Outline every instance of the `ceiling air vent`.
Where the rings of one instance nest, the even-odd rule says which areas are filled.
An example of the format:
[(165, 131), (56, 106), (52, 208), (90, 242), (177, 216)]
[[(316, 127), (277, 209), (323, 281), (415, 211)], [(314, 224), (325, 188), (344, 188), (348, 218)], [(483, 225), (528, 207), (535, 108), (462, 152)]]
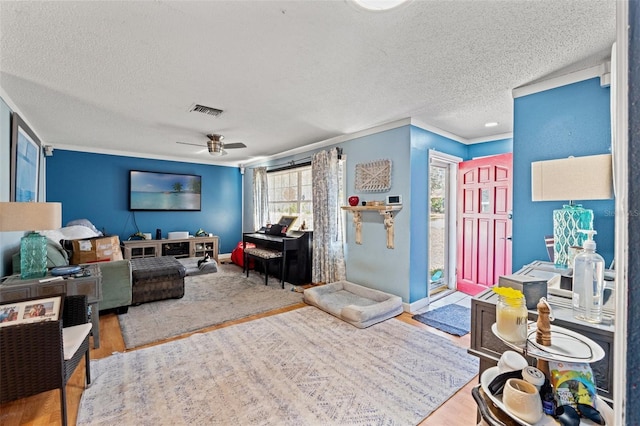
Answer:
[(195, 104), (190, 108), (189, 112), (198, 112), (210, 115), (216, 117), (220, 116), (223, 112), (223, 110), (205, 106), (197, 104)]

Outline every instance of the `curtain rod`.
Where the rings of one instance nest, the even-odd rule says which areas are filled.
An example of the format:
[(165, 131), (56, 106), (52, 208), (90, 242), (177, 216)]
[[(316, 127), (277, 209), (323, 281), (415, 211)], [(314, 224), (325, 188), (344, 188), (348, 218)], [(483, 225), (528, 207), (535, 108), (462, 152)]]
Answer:
[[(288, 162), (275, 165), (266, 166), (267, 168), (267, 173), (272, 172), (281, 171), (289, 169), (311, 165), (312, 156), (308, 156), (300, 159), (288, 161)], [(335, 147), (338, 154), (338, 158), (341, 159), (342, 155), (343, 149), (339, 147)], [(269, 168), (274, 168), (270, 170)]]
[(312, 157), (308, 156), (297, 160), (292, 160), (288, 162), (280, 164), (267, 166), (267, 173), (287, 170), (290, 169), (307, 166), (311, 165), (311, 161)]

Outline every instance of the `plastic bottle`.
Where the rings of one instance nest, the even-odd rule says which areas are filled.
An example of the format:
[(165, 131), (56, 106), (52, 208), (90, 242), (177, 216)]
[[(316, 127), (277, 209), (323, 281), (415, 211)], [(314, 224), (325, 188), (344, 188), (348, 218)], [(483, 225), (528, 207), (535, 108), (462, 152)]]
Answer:
[(593, 323), (600, 323), (602, 320), (602, 307), (604, 287), (604, 260), (600, 255), (595, 252), (596, 246), (593, 236), (597, 232), (592, 230), (577, 230), (587, 234), (587, 239), (583, 244), (584, 251), (575, 257), (574, 261), (573, 276), (573, 314), (575, 318)]

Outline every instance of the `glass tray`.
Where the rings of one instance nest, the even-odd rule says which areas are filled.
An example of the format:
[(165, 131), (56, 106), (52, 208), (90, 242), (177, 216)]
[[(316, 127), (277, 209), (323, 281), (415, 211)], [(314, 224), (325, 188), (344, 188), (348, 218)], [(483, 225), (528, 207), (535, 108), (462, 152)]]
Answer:
[(527, 342), (521, 345), (517, 345), (509, 342), (502, 338), (498, 332), (495, 322), (491, 328), (492, 332), (509, 347), (529, 356), (539, 359), (550, 361), (579, 362), (592, 363), (604, 358), (605, 353), (601, 346), (587, 337), (568, 329), (562, 327), (551, 325), (551, 346), (542, 346), (536, 342), (536, 336), (537, 326), (535, 322), (528, 322)]

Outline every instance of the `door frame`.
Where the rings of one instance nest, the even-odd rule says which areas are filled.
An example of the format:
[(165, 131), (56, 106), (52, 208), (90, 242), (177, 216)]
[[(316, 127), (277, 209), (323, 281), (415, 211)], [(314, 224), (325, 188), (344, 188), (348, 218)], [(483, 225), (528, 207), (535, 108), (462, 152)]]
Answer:
[[(457, 184), (458, 164), (464, 160), (455, 156), (431, 149), (428, 151), (429, 161), (428, 167), (433, 163), (438, 163), (449, 167), (447, 198), (449, 202), (445, 219), (445, 228), (447, 231), (448, 248), (445, 259), (446, 267), (447, 287), (451, 290), (456, 290), (457, 277), (456, 276), (457, 254)], [(429, 203), (431, 198), (430, 187), (428, 197)], [(427, 263), (427, 269), (429, 269), (430, 263), (430, 259)], [(426, 283), (427, 287), (430, 284)]]

